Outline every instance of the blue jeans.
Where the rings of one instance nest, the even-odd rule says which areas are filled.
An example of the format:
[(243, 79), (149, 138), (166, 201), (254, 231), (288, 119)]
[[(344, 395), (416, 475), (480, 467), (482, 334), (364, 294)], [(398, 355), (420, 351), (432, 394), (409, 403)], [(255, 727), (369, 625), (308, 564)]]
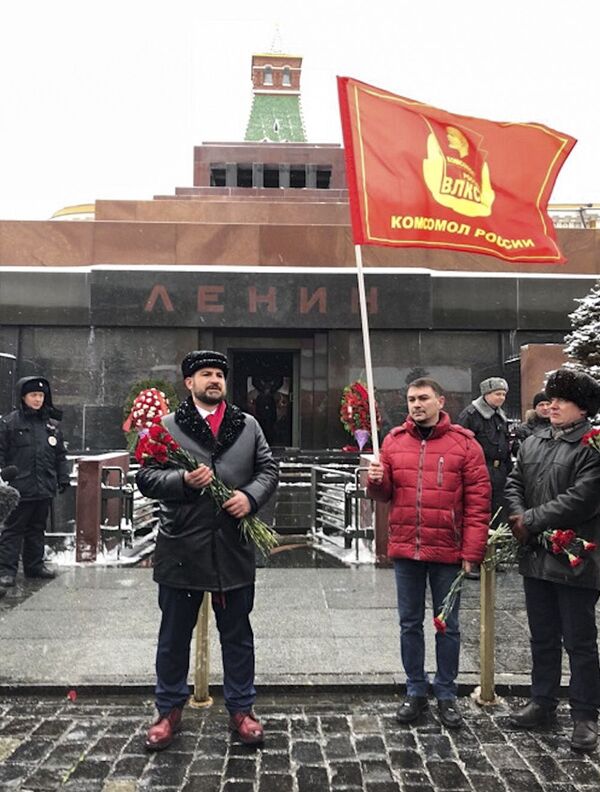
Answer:
[[(423, 625), (425, 613), (425, 592), (428, 578), (432, 596), (434, 616), (441, 610), (442, 603), (456, 575), (460, 569), (460, 565), (424, 562), (407, 559), (394, 559), (400, 629), (400, 645), (402, 662), (406, 675), (407, 696), (427, 697), (429, 680), (425, 670), (425, 646)], [(447, 630), (443, 633), (437, 632), (435, 638), (437, 670), (433, 682), (433, 693), (437, 699), (455, 699), (457, 691), (455, 680), (458, 674), (460, 643), (459, 621), (458, 616), (460, 598), (459, 596), (447, 620)]]
[[(159, 603), (162, 613), (156, 658), (157, 683), (156, 688), (156, 705), (160, 715), (165, 715), (174, 707), (183, 707), (189, 696), (188, 677), (191, 640), (204, 592), (193, 590), (178, 589), (159, 584)], [(224, 673), (223, 690), (225, 705), (230, 714), (249, 711), (255, 702), (254, 673), (254, 642), (249, 617), (254, 601), (254, 584), (224, 593), (224, 605), (214, 596), (212, 605), (220, 638)]]

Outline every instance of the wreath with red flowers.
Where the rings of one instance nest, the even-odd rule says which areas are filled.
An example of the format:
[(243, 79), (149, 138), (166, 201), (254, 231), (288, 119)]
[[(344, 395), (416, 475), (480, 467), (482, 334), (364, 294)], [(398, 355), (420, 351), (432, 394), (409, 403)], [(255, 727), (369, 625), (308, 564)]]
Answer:
[[(357, 430), (365, 430), (371, 433), (371, 425), (369, 409), (369, 398), (367, 388), (365, 383), (359, 380), (345, 387), (342, 396), (340, 410), (340, 419), (344, 427), (350, 434), (354, 435)], [(375, 405), (377, 428), (381, 427), (381, 418), (378, 406), (376, 401)]]
[(176, 391), (170, 383), (159, 379), (146, 379), (136, 383), (131, 387), (124, 406), (123, 416), (124, 420), (122, 428), (126, 435), (129, 448), (132, 453), (136, 446), (140, 432), (149, 428), (155, 415), (164, 415), (178, 407), (179, 401)]

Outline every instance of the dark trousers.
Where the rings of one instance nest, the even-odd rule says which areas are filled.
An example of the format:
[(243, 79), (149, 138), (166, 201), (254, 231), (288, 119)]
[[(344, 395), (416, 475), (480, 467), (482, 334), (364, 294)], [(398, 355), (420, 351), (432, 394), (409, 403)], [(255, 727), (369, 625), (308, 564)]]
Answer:
[[(189, 697), (188, 678), (191, 639), (204, 593), (200, 591), (174, 588), (160, 584), (159, 589), (159, 604), (162, 614), (156, 659), (157, 684), (156, 689), (156, 705), (161, 716), (167, 713), (174, 707), (183, 707)], [(254, 584), (245, 587), (225, 592), (223, 597), (213, 597), (212, 605), (220, 638), (224, 674), (223, 687), (225, 704), (230, 714), (249, 711), (255, 702), (254, 673), (254, 642), (249, 617), (254, 601)]]
[(25, 574), (37, 571), (43, 566), (44, 558), (45, 542), (44, 538), (51, 499), (41, 499), (39, 500), (21, 501), (6, 520), (0, 536), (0, 576), (13, 576), (17, 574), (19, 558), (22, 552), (23, 566)]
[(600, 672), (595, 615), (595, 608), (600, 592), (592, 589), (581, 588), (525, 577), (524, 584), (528, 618), (531, 635), (532, 667), (532, 699), (544, 707), (555, 708), (559, 698), (563, 644), (569, 658), (570, 668), (569, 700), (573, 719), (597, 719), (600, 703)]

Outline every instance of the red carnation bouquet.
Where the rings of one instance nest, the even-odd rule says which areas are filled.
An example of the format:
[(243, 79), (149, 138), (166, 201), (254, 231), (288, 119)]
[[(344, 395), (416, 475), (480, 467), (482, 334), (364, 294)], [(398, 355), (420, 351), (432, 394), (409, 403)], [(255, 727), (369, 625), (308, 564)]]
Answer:
[[(340, 408), (340, 419), (345, 429), (355, 437), (361, 452), (372, 432), (369, 407), (369, 396), (365, 383), (358, 380), (345, 387), (343, 391)], [(377, 402), (375, 406), (377, 429), (381, 424), (381, 419)]]
[[(193, 456), (179, 445), (161, 423), (161, 416), (155, 414), (146, 433), (141, 436), (135, 450), (135, 458), (141, 465), (152, 464), (177, 467), (189, 471), (195, 470), (200, 464)], [(277, 534), (261, 520), (255, 516), (248, 516), (240, 520), (240, 529), (242, 537), (254, 543), (264, 556), (268, 557), (270, 552), (278, 543)], [(220, 479), (213, 475), (212, 481), (205, 489), (215, 502), (218, 511), (222, 509), (224, 503), (233, 496), (234, 491)]]
[[(582, 564), (586, 553), (593, 552), (597, 547), (596, 543), (587, 541), (577, 536), (573, 530), (563, 530), (556, 529), (542, 531), (537, 537), (539, 543), (554, 555), (565, 555), (571, 567), (574, 568)], [(510, 564), (518, 560), (522, 547), (515, 539), (507, 523), (501, 523), (496, 529), (490, 530), (487, 543), (488, 551), (491, 549), (495, 552), (488, 552), (483, 563), (486, 569), (492, 569), (504, 564)], [(442, 604), (441, 610), (433, 620), (436, 631), (445, 633), (448, 616), (454, 607), (458, 596), (461, 591), (466, 572), (461, 569), (456, 576)]]
[(587, 433), (583, 436), (581, 441), (583, 445), (589, 446), (598, 452), (600, 452), (600, 428), (593, 428)]

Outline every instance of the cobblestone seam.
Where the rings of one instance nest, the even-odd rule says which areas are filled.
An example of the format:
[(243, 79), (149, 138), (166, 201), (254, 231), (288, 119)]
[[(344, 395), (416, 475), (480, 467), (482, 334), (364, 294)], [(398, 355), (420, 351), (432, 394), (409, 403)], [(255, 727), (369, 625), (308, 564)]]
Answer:
[(467, 699), (460, 702), (466, 718), (463, 730), (447, 731), (439, 722), (434, 705), (414, 726), (400, 726), (395, 719), (396, 702), (367, 695), (319, 697), (318, 690), (311, 697), (298, 695), (264, 702), (260, 709), (268, 737), (264, 749), (249, 748), (230, 738), (222, 705), (205, 712), (186, 709), (183, 729), (167, 752), (147, 755), (143, 746), (145, 731), (153, 716), (152, 702), (135, 699), (66, 702), (30, 699), (0, 700), (0, 775), (0, 792), (47, 792), (54, 789), (66, 792), (328, 792), (591, 792), (600, 789), (600, 762), (598, 751), (590, 756), (574, 753), (569, 747), (571, 725), (567, 705), (561, 703), (556, 726), (530, 733), (510, 729), (508, 714), (521, 701), (507, 700), (490, 710), (483, 710)]

